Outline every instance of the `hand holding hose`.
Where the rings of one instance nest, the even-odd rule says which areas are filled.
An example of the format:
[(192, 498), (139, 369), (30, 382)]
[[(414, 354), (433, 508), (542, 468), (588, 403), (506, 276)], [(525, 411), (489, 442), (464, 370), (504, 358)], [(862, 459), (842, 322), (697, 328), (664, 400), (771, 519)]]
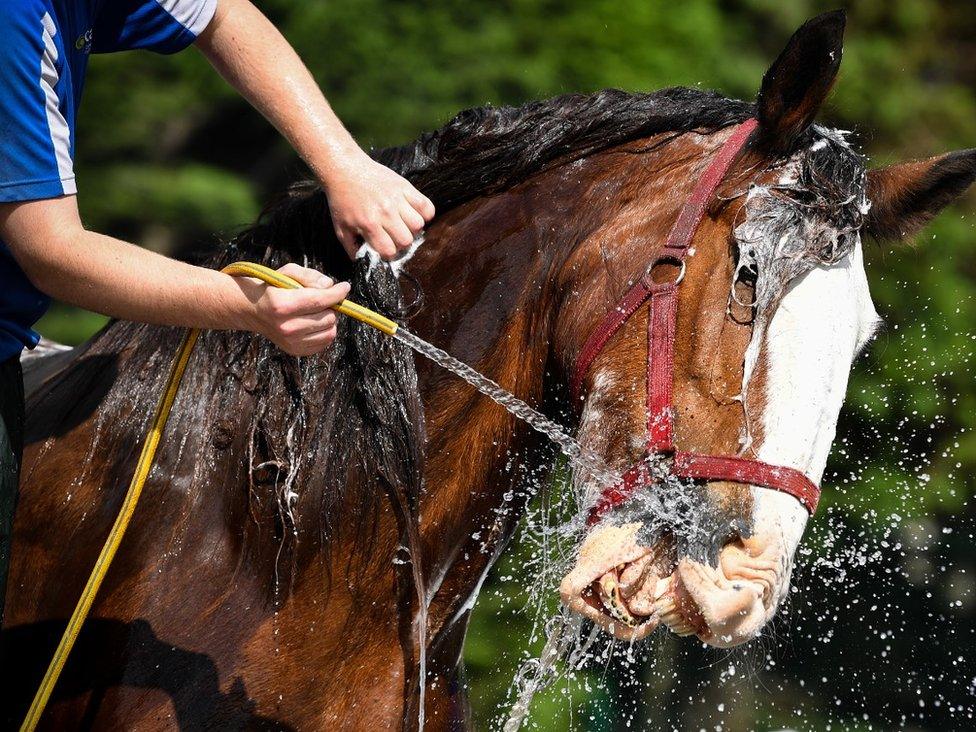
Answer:
[[(279, 288), (295, 295), (308, 289), (315, 291), (310, 298), (295, 297), (280, 299), (266, 298), (261, 306), (269, 312), (275, 335), (299, 349), (312, 348), (312, 353), (323, 348), (318, 342), (331, 343), (335, 336), (334, 314), (331, 327), (323, 327), (328, 320), (321, 311), (322, 304), (330, 301), (336, 311), (358, 320), (391, 336), (397, 332), (397, 324), (381, 315), (343, 298), (350, 288), (348, 284), (333, 285), (332, 280), (316, 271), (290, 263), (276, 271), (252, 262), (235, 262), (223, 268), (222, 272), (237, 278), (243, 289), (253, 295), (258, 302), (272, 290)], [(173, 361), (165, 390), (161, 397), (118, 516), (99, 555), (21, 727), (21, 732), (32, 732), (38, 724), (57, 681), (128, 527), (149, 473), (184, 373), (200, 332), (196, 329), (188, 329)], [(281, 336), (282, 325), (288, 323), (289, 336)], [(305, 281), (314, 283), (308, 287), (302, 286)]]
[(289, 289), (271, 285), (250, 277), (238, 277), (241, 287), (254, 304), (255, 322), (250, 329), (266, 337), (288, 354), (296, 356), (308, 356), (322, 351), (332, 343), (336, 336), (337, 315), (333, 308), (345, 299), (351, 289), (348, 282), (335, 283), (332, 279), (316, 270), (289, 263), (276, 271), (304, 286), (300, 289)]

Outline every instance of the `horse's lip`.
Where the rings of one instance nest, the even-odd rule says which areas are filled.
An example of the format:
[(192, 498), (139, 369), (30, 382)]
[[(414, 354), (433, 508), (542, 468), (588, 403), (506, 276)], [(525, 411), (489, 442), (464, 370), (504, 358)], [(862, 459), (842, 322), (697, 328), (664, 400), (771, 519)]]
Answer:
[(699, 607), (683, 584), (678, 573), (674, 572), (667, 580), (667, 585), (663, 592), (658, 594), (655, 604), (655, 609), (662, 623), (676, 634), (681, 636), (696, 635), (703, 639), (711, 635), (706, 621)]
[[(651, 622), (657, 623), (659, 619), (659, 613), (656, 606), (650, 615), (632, 612), (620, 590), (619, 577), (622, 567), (617, 567), (592, 583), (584, 598), (590, 605), (610, 618), (631, 628), (637, 628)], [(671, 578), (657, 580), (656, 600), (666, 590)]]

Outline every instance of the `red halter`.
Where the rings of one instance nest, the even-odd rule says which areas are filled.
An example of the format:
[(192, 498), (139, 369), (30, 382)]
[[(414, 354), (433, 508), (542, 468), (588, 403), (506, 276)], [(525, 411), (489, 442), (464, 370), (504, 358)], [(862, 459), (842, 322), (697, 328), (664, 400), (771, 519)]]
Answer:
[[(755, 119), (749, 119), (738, 126), (698, 181), (670, 231), (662, 251), (640, 279), (623, 297), (589, 336), (577, 359), (570, 388), (574, 400), (579, 398), (582, 381), (593, 361), (610, 339), (641, 306), (649, 300), (648, 359), (647, 374), (648, 454), (672, 456), (669, 471), (675, 477), (698, 480), (722, 480), (760, 486), (784, 492), (797, 498), (812, 515), (815, 511), (820, 495), (820, 488), (796, 469), (771, 465), (757, 460), (734, 456), (705, 455), (677, 450), (673, 440), (674, 414), (672, 388), (678, 288), (685, 271), (685, 260), (694, 235), (705, 213), (707, 205), (731, 164), (758, 124)], [(590, 512), (589, 523), (594, 524), (607, 512), (627, 500), (638, 488), (651, 485), (656, 481), (646, 462), (642, 462), (627, 471), (618, 484), (605, 489)], [(657, 284), (652, 278), (652, 270), (661, 263), (681, 267), (677, 279)]]

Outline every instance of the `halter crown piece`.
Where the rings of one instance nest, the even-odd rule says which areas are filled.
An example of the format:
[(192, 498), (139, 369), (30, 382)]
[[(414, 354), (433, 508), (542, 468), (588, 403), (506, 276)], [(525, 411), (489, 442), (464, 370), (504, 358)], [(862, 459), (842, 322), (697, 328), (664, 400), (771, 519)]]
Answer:
[[(678, 287), (684, 275), (686, 258), (693, 238), (704, 216), (708, 204), (731, 164), (757, 126), (757, 119), (748, 119), (737, 127), (699, 179), (669, 233), (662, 250), (640, 278), (589, 335), (576, 361), (570, 386), (574, 401), (579, 398), (582, 382), (592, 363), (613, 335), (648, 301), (648, 353), (647, 368), (648, 456), (665, 456), (671, 458), (668, 470), (674, 477), (706, 481), (721, 480), (760, 486), (793, 495), (813, 515), (821, 495), (819, 487), (798, 470), (743, 457), (702, 454), (678, 450), (674, 444), (673, 369)], [(595, 524), (609, 511), (624, 502), (640, 487), (649, 487), (655, 483), (647, 461), (642, 461), (625, 472), (620, 482), (604, 490), (589, 513), (589, 524)], [(651, 275), (656, 266), (665, 264), (679, 267), (678, 277), (666, 282), (655, 282)]]

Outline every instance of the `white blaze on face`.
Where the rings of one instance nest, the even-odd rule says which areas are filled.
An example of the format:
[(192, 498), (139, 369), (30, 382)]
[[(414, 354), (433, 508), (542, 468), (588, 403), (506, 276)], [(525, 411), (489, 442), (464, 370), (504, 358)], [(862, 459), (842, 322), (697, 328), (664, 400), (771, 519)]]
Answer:
[[(757, 456), (762, 461), (799, 470), (819, 485), (835, 433), (839, 412), (845, 396), (851, 364), (857, 352), (872, 336), (879, 321), (870, 296), (859, 242), (849, 256), (833, 266), (816, 267), (789, 285), (769, 325), (761, 358), (766, 364), (765, 404), (762, 409), (763, 437)], [(756, 538), (779, 546), (780, 555), (789, 562), (801, 538), (808, 516), (804, 507), (792, 496), (770, 489), (754, 487)], [(789, 567), (785, 566), (777, 599), (781, 597), (788, 583)]]

